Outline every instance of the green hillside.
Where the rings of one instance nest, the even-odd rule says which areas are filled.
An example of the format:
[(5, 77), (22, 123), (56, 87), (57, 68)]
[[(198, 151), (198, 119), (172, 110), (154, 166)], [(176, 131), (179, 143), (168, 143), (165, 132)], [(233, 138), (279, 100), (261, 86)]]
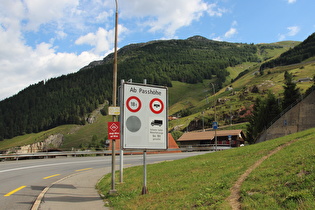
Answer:
[(164, 162), (147, 166), (147, 185), (149, 193), (141, 196), (143, 168), (140, 166), (124, 169), (124, 183), (116, 185), (117, 195), (108, 195), (110, 188), (111, 178), (110, 174), (104, 177), (98, 186), (108, 204), (116, 209), (138, 209), (141, 205), (141, 209), (232, 209), (228, 199), (231, 194), (231, 188), (242, 175), (259, 160), (265, 160), (250, 173), (246, 177), (240, 188), (240, 204), (242, 209), (311, 209), (315, 208), (314, 198), (315, 199), (314, 183), (315, 177), (314, 160), (315, 128), (305, 131), (262, 143), (198, 156), (169, 162)]
[(49, 148), (51, 149), (66, 150), (68, 151), (74, 149), (97, 149), (104, 148), (105, 144), (104, 144), (107, 137), (107, 122), (112, 120), (110, 116), (104, 116), (99, 114), (93, 124), (80, 125), (76, 125), (72, 124), (59, 126), (46, 131), (18, 136), (11, 139), (6, 139), (0, 142), (0, 151), (5, 150), (11, 148), (18, 148), (21, 146), (43, 141), (51, 135), (60, 133), (64, 135), (64, 140), (61, 148)]
[(260, 71), (264, 72), (263, 71), (268, 68), (273, 68), (279, 66), (284, 66), (299, 63), (308, 59), (315, 56), (315, 33), (311, 35), (299, 45), (293, 49), (290, 50), (282, 54), (282, 55), (275, 59), (269, 61), (261, 65), (260, 70)]
[[(90, 112), (97, 108), (98, 105), (108, 101), (111, 105), (112, 95), (112, 70), (113, 66), (112, 53), (100, 61), (94, 62), (77, 72), (40, 82), (32, 85), (15, 95), (0, 102), (0, 140), (11, 138), (15, 136), (20, 135), (47, 130), (60, 125), (69, 124), (75, 124), (84, 125)], [(251, 44), (233, 43), (213, 41), (199, 36), (195, 36), (184, 40), (163, 40), (125, 46), (118, 51), (118, 80), (124, 79), (126, 80), (133, 79), (133, 82), (142, 83), (143, 79), (147, 79), (147, 83), (172, 87), (172, 81), (178, 81), (193, 84), (202, 83), (204, 79), (210, 79), (215, 78), (216, 84), (216, 88), (221, 88), (229, 73), (225, 68), (234, 66), (246, 62), (259, 62), (261, 61), (257, 55), (257, 47)]]
[[(313, 78), (315, 74), (315, 61), (307, 61), (295, 65), (279, 67), (269, 69), (269, 73), (262, 75), (258, 74), (259, 66), (255, 65), (249, 68), (248, 72), (240, 78), (220, 90), (213, 96), (212, 80), (204, 81), (204, 84), (203, 88), (197, 87), (189, 91), (188, 89), (186, 94), (197, 94), (192, 98), (198, 98), (198, 94), (202, 92), (204, 93), (203, 98), (197, 102), (188, 97), (171, 106), (170, 109), (170, 114), (175, 115), (188, 112), (190, 114), (186, 116), (182, 114), (180, 119), (176, 120), (170, 122), (170, 128), (176, 127), (181, 130), (186, 130), (186, 128), (191, 121), (194, 121), (187, 130), (201, 129), (202, 122), (201, 121), (203, 117), (207, 119), (206, 128), (211, 127), (212, 122), (214, 119), (214, 105), (216, 105), (216, 114), (220, 125), (227, 125), (231, 123), (238, 123), (247, 122), (248, 118), (243, 114), (247, 111), (250, 111), (257, 97), (265, 97), (267, 92), (270, 91), (275, 94), (277, 98), (281, 99), (283, 96), (284, 76), (285, 70), (293, 74), (295, 80), (303, 78)], [(302, 94), (315, 83), (312, 81), (307, 82), (300, 82), (296, 83)], [(252, 91), (254, 87), (258, 87), (258, 92), (254, 92)], [(230, 87), (234, 88), (232, 90), (226, 91), (226, 87)], [(176, 89), (176, 85), (170, 89)], [(215, 101), (220, 100), (220, 102)], [(198, 122), (196, 126), (196, 121)]]
[[(312, 78), (315, 73), (315, 57), (311, 57), (297, 64), (270, 68), (261, 74), (259, 70), (261, 65), (264, 61), (268, 62), (278, 57), (285, 52), (290, 51), (300, 44), (300, 42), (289, 41), (276, 43), (251, 45), (234, 43), (218, 42), (196, 36), (185, 40), (156, 41), (123, 47), (119, 52), (119, 65), (120, 77), (127, 78), (133, 78), (133, 82), (142, 82), (142, 79), (147, 78), (149, 84), (155, 83), (159, 84), (155, 79), (160, 78), (161, 84), (169, 85), (169, 115), (179, 118), (169, 122), (169, 130), (178, 132), (195, 130), (205, 128), (210, 128), (214, 118), (215, 110), (220, 127), (232, 124), (247, 123), (254, 103), (257, 97), (265, 97), (268, 91), (273, 92), (281, 101), (283, 92), (284, 78), (284, 72), (292, 73), (294, 80), (307, 77)], [(100, 104), (111, 100), (111, 62), (112, 54), (96, 64), (92, 63), (76, 73), (54, 78), (31, 86), (15, 96), (0, 102), (0, 134), (5, 137), (5, 141), (0, 141), (0, 150), (12, 145), (18, 146), (25, 145), (25, 138), (30, 142), (40, 141), (36, 136), (59, 130), (58, 126), (65, 124), (75, 127), (74, 132), (64, 132), (64, 144), (63, 149), (87, 147), (93, 138), (100, 143), (106, 139), (106, 128), (104, 124), (109, 118), (101, 116), (93, 125), (86, 124), (86, 119), (95, 108)], [(199, 71), (203, 72), (201, 82), (187, 81), (183, 78), (191, 74), (200, 75)], [(296, 84), (302, 94), (315, 83), (311, 81)], [(90, 126), (94, 126), (105, 130), (96, 129), (92, 132), (83, 132)], [(206, 64), (211, 66), (205, 71), (201, 71)], [(233, 56), (239, 53), (243, 58)], [(146, 71), (141, 71), (143, 66), (146, 66)], [(165, 72), (156, 74), (159, 70)], [(8, 138), (15, 135), (19, 135), (14, 138)], [(225, 67), (219, 67), (222, 63)], [(183, 72), (177, 72), (180, 68)]]

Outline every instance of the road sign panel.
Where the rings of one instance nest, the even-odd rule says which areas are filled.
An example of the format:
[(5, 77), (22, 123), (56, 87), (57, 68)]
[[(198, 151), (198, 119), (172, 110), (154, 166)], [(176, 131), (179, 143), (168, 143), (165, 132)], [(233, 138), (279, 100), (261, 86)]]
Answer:
[(135, 96), (132, 96), (128, 98), (126, 102), (126, 107), (127, 107), (129, 111), (134, 112), (138, 112), (141, 108), (142, 104), (139, 98)]
[(217, 122), (213, 122), (212, 127), (214, 129), (218, 129), (218, 123)]
[(108, 114), (111, 115), (120, 115), (120, 107), (108, 107)]
[(160, 114), (164, 109), (164, 104), (159, 98), (155, 98), (151, 100), (150, 103), (150, 109), (153, 113), (158, 114)]
[(122, 144), (124, 149), (167, 149), (167, 137), (168, 133), (167, 124), (167, 87), (130, 83), (124, 83), (122, 90), (123, 90), (121, 107), (122, 113)]
[(120, 123), (118, 122), (108, 122), (108, 139), (120, 139)]

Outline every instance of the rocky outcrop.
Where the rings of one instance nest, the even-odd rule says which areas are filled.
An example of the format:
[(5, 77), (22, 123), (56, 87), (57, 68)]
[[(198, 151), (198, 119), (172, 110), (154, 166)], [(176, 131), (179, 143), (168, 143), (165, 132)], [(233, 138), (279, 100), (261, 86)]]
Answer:
[(43, 152), (54, 149), (58, 148), (62, 145), (64, 137), (63, 134), (52, 134), (54, 135), (50, 135), (48, 138), (41, 142), (37, 142), (32, 144), (19, 147), (19, 149), (16, 149), (16, 148), (8, 150), (7, 153), (16, 153), (21, 154), (30, 153)]
[(103, 104), (99, 105), (99, 107), (95, 110), (87, 117), (86, 121), (90, 124), (92, 124), (96, 121), (97, 117), (100, 113), (101, 109), (103, 109), (108, 102), (107, 101)]
[(93, 68), (97, 66), (103, 65), (104, 63), (104, 61), (102, 60), (96, 60), (98, 61), (94, 61), (90, 63), (86, 66), (84, 66), (84, 67), (80, 69), (80, 71), (83, 70), (85, 70)]

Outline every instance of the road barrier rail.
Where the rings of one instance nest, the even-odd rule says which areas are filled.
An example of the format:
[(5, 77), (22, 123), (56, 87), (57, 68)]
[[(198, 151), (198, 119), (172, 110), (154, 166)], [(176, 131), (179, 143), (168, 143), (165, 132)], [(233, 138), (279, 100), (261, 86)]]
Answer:
[[(25, 153), (18, 153), (4, 154), (0, 154), (0, 161), (11, 160), (36, 159), (52, 158), (63, 157), (71, 157), (94, 156), (100, 156), (111, 155), (113, 151), (109, 150), (99, 150), (93, 151), (89, 150), (85, 150), (83, 151), (69, 151), (51, 152), (47, 152)], [(207, 151), (215, 151), (215, 146), (213, 145), (205, 145), (207, 146), (199, 145), (195, 145), (193, 146), (183, 146), (177, 149), (157, 150), (147, 150), (147, 154), (153, 153), (157, 154), (158, 153), (182, 152)], [(142, 154), (143, 150), (127, 150), (123, 153), (127, 155), (131, 155)], [(227, 145), (223, 145), (219, 147), (218, 146), (217, 150), (222, 150), (229, 149), (231, 148)], [(116, 149), (115, 154), (119, 155), (121, 150), (117, 150)]]

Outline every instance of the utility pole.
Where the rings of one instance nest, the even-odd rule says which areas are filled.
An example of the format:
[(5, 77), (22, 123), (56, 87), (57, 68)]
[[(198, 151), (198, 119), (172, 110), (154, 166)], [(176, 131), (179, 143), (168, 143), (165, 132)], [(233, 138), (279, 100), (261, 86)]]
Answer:
[[(118, 0), (115, 0), (116, 7), (115, 20), (115, 38), (114, 51), (113, 78), (113, 89), (112, 102), (114, 107), (115, 107), (118, 105), (116, 104), (117, 100), (117, 49), (118, 29)], [(117, 192), (115, 188), (115, 143), (116, 143), (114, 138), (112, 141), (112, 172), (111, 187), (110, 194), (114, 194)], [(113, 115), (113, 122), (116, 122), (117, 120), (117, 116), (115, 115)]]

